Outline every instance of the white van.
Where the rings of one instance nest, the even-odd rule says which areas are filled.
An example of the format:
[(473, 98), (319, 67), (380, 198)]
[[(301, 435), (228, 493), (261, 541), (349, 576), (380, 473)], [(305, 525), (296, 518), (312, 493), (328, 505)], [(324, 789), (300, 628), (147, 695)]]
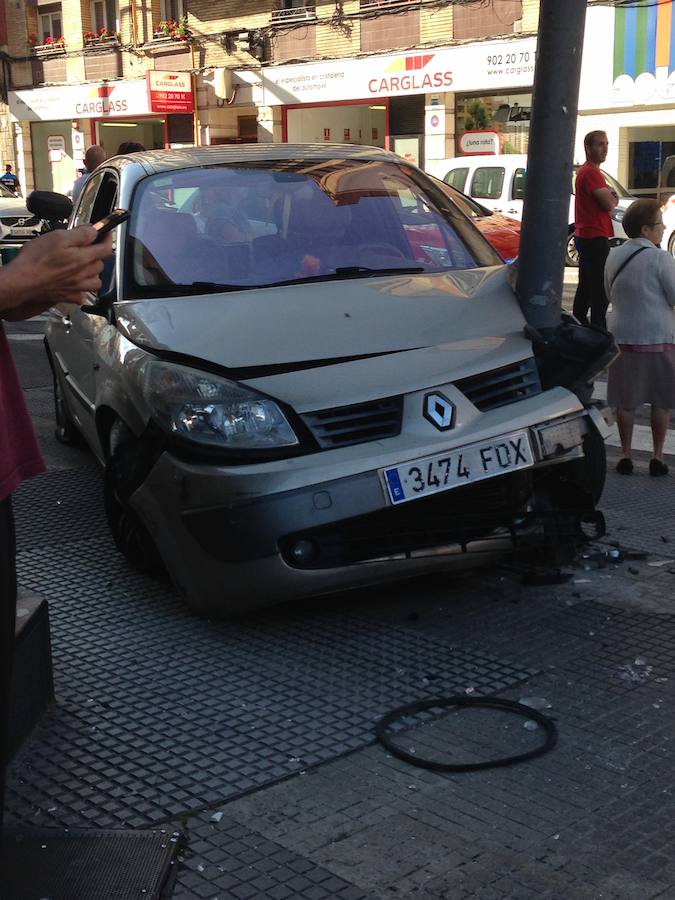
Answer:
[[(465, 156), (428, 162), (426, 171), (479, 201), (493, 211), (521, 220), (525, 190), (527, 163), (527, 154), (502, 154)], [(619, 182), (603, 170), (603, 174), (609, 187), (615, 190), (619, 198), (619, 204), (611, 213), (614, 230), (614, 244), (627, 240), (621, 224), (624, 212), (634, 199)], [(566, 250), (566, 265), (578, 266), (578, 256), (574, 242), (574, 184), (578, 165), (574, 165), (569, 212), (569, 238)]]

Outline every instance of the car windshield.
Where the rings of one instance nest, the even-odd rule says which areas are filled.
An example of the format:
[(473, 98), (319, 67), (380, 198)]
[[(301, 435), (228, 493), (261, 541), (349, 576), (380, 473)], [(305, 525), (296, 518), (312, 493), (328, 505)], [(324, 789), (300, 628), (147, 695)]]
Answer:
[(127, 249), (127, 296), (159, 296), (238, 289), (290, 283), (360, 277), (393, 272), (439, 272), (496, 264), (485, 252), (466, 219), (443, 195), (430, 196), (413, 170), (389, 161), (357, 160), (287, 160), (262, 164), (225, 165), (183, 169), (148, 177), (139, 184), (133, 200)]

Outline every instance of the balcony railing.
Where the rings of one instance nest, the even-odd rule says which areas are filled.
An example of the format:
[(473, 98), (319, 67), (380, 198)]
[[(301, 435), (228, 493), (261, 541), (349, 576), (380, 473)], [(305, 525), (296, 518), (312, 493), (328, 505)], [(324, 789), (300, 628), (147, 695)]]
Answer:
[(271, 21), (275, 23), (281, 23), (312, 20), (317, 19), (315, 5), (307, 6), (288, 8), (272, 11), (271, 16)]
[(411, 3), (418, 3), (419, 5), (420, 0), (360, 0), (360, 8), (363, 9), (376, 10), (381, 8), (402, 7), (409, 5)]

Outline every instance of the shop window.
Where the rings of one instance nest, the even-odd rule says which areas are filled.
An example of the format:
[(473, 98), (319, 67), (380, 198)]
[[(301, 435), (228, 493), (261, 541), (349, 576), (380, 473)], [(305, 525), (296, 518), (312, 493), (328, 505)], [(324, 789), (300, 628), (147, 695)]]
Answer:
[(192, 114), (172, 114), (167, 117), (167, 133), (168, 143), (171, 145), (177, 144), (190, 145), (194, 144), (194, 118)]
[(160, 0), (160, 17), (162, 21), (173, 21), (178, 22), (185, 14), (185, 7), (184, 0)]
[(460, 140), (464, 131), (496, 131), (501, 137), (501, 153), (527, 153), (529, 138), (531, 107), (531, 94), (513, 94), (497, 95), (456, 95), (456, 125), (458, 142), (457, 153), (462, 153)]
[(255, 143), (258, 139), (258, 123), (257, 116), (238, 116), (237, 122), (238, 132), (238, 137), (242, 143)]
[(104, 28), (113, 33), (119, 32), (119, 12), (116, 0), (92, 0), (91, 5), (91, 17), (92, 31), (97, 34)]
[(485, 167), (477, 168), (474, 174), (471, 190), (470, 192), (471, 196), (477, 199), (488, 199), (492, 200), (499, 199), (502, 193), (505, 171), (503, 167), (489, 167)]
[(39, 35), (40, 43), (44, 43), (47, 38), (55, 39), (63, 36), (62, 27), (61, 3), (45, 6), (40, 8), (39, 15)]
[(467, 166), (463, 168), (458, 168), (450, 170), (446, 175), (444, 179), (445, 183), (454, 188), (461, 191), (464, 191), (469, 170)]
[[(665, 201), (675, 193), (675, 140), (646, 140), (644, 141), (630, 141), (629, 146), (629, 182), (627, 186), (629, 193), (638, 197), (650, 197)], [(667, 130), (672, 133), (672, 129)]]

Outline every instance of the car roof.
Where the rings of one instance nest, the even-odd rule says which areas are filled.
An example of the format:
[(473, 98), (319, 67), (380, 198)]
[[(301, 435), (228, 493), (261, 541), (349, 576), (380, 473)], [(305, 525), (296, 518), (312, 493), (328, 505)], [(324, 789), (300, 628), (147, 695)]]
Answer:
[(386, 161), (398, 163), (406, 163), (402, 158), (388, 151), (373, 147), (332, 143), (307, 144), (262, 143), (256, 144), (198, 147), (144, 151), (113, 157), (106, 161), (105, 165), (123, 169), (132, 164), (142, 166), (148, 174), (193, 167), (228, 164), (276, 161), (350, 159), (369, 161)]

